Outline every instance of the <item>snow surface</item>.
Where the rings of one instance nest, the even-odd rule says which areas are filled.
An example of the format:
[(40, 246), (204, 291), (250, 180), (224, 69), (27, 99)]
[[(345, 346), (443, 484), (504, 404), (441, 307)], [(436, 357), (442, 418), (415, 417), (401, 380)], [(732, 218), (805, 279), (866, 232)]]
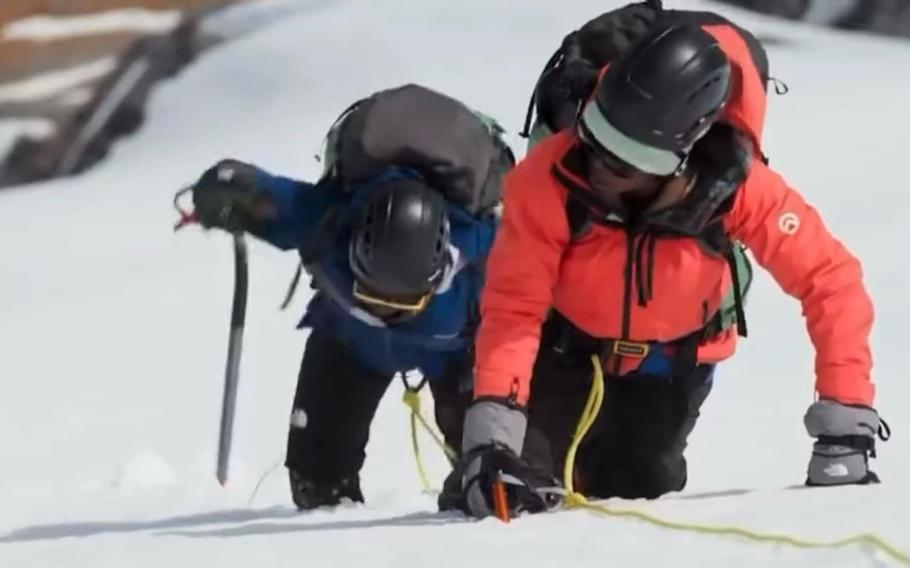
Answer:
[[(616, 2), (524, 0), (465, 0), (446, 2), (352, 0), (317, 3), (207, 55), (152, 96), (148, 123), (137, 136), (116, 145), (108, 162), (80, 177), (0, 192), (0, 432), (0, 567), (304, 566), (663, 566), (895, 566), (895, 561), (862, 547), (813, 551), (674, 532), (627, 520), (606, 520), (580, 511), (528, 517), (507, 525), (436, 514), (433, 497), (421, 494), (411, 459), (399, 386), (393, 385), (376, 418), (362, 480), (368, 504), (298, 515), (290, 506), (281, 458), (304, 332), (293, 331), (306, 297), (284, 313), (276, 311), (297, 259), (257, 243), (252, 246), (250, 295), (231, 478), (226, 490), (214, 481), (214, 460), (232, 281), (231, 246), (227, 236), (190, 229), (172, 234), (171, 194), (220, 157), (235, 156), (296, 177), (313, 178), (321, 169), (313, 159), (328, 125), (350, 102), (375, 90), (411, 81), (444, 91), (498, 117), (513, 134), (521, 126), (528, 94), (540, 69), (565, 32)], [(904, 337), (910, 305), (905, 283), (910, 276), (906, 248), (906, 148), (910, 147), (909, 79), (910, 44), (783, 23), (693, 0), (666, 4), (722, 10), (761, 35), (786, 39), (770, 49), (774, 74), (789, 83), (790, 95), (771, 98), (765, 147), (774, 165), (822, 211), (829, 225), (864, 261), (868, 285), (879, 310), (873, 341), (879, 408), (896, 432), (874, 463), (883, 485), (817, 490), (785, 489), (803, 481), (810, 444), (800, 420), (812, 397), (813, 356), (797, 303), (781, 294), (768, 276), (760, 273), (748, 309), (751, 335), (736, 358), (722, 366), (689, 448), (690, 482), (687, 492), (659, 500), (612, 503), (680, 520), (727, 524), (827, 540), (869, 530), (910, 551), (910, 422), (903, 411), (909, 395)], [(426, 442), (425, 457), (436, 481), (445, 475), (443, 458)]]
[(122, 32), (143, 33), (165, 33), (171, 31), (180, 23), (182, 16), (180, 10), (149, 10), (141, 8), (126, 8), (89, 14), (71, 15), (42, 15), (32, 16), (11, 22), (4, 27), (0, 38), (8, 41), (19, 40), (42, 41), (51, 41), (96, 34)]
[(322, 5), (330, 5), (336, 0), (256, 0), (256, 1), (237, 4), (224, 9), (208, 13), (199, 21), (200, 33), (204, 36), (210, 36), (227, 39), (240, 36), (295, 14), (305, 13), (320, 9)]

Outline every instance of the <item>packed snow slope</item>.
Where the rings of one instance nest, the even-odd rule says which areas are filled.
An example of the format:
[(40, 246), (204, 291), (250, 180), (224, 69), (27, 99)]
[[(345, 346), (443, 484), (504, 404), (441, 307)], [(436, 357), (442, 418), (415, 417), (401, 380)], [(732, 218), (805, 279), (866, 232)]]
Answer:
[[(421, 493), (411, 458), (399, 385), (393, 385), (376, 418), (363, 477), (367, 505), (298, 515), (290, 505), (281, 458), (297, 367), (307, 333), (294, 330), (307, 290), (286, 313), (276, 310), (297, 259), (256, 243), (251, 252), (251, 287), (230, 485), (224, 490), (214, 480), (214, 459), (232, 283), (231, 246), (227, 236), (191, 228), (174, 235), (170, 196), (218, 158), (234, 156), (292, 176), (313, 179), (321, 168), (313, 158), (332, 119), (352, 101), (379, 89), (414, 81), (445, 92), (499, 118), (513, 134), (520, 128), (529, 92), (543, 64), (565, 32), (617, 2), (526, 0), (451, 0), (297, 2), (281, 21), (215, 51), (155, 93), (148, 123), (136, 137), (117, 145), (108, 162), (81, 177), (6, 191), (0, 195), (0, 560), (4, 567), (317, 566), (664, 566), (892, 566), (896, 562), (871, 549), (807, 550), (675, 532), (634, 521), (567, 512), (521, 519), (508, 525), (435, 514), (434, 498)], [(833, 539), (868, 530), (910, 551), (910, 432), (906, 332), (910, 308), (906, 210), (910, 202), (905, 171), (910, 143), (910, 44), (836, 33), (763, 19), (714, 4), (668, 1), (674, 7), (717, 8), (769, 40), (773, 74), (789, 83), (790, 94), (771, 98), (765, 147), (775, 166), (818, 207), (835, 233), (862, 259), (878, 314), (873, 341), (879, 408), (895, 432), (874, 463), (883, 485), (819, 490), (786, 489), (803, 481), (810, 447), (801, 416), (813, 397), (813, 352), (796, 302), (782, 295), (768, 276), (761, 274), (748, 305), (750, 336), (735, 359), (722, 366), (689, 448), (690, 482), (686, 492), (653, 502), (610, 502), (676, 520), (739, 526), (818, 539)], [(441, 455), (425, 443), (427, 464), (438, 483), (446, 472)]]

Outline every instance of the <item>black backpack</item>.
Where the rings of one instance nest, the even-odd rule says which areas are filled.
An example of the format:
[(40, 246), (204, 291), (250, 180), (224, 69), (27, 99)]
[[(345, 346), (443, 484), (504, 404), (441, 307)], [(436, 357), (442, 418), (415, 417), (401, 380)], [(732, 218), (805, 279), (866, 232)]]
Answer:
[[(635, 43), (654, 25), (670, 20), (698, 25), (724, 25), (733, 28), (745, 43), (765, 89), (770, 79), (767, 53), (759, 40), (747, 30), (739, 27), (718, 14), (707, 12), (663, 9), (661, 0), (646, 0), (601, 14), (565, 36), (562, 42), (545, 65), (532, 91), (521, 136), (529, 139), (529, 147), (545, 136), (573, 125), (580, 107), (592, 93), (596, 85), (600, 69), (613, 60)], [(778, 92), (787, 86), (777, 82)], [(759, 148), (761, 140), (754, 140)]]

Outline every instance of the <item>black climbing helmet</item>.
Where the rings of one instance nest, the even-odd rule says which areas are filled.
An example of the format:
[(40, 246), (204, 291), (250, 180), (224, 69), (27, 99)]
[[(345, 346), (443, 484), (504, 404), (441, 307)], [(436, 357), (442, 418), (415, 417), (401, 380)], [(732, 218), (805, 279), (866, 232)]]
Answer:
[(585, 142), (645, 172), (663, 176), (680, 172), (694, 143), (704, 135), (720, 114), (728, 97), (731, 83), (731, 68), (728, 58), (715, 38), (699, 27), (682, 24), (671, 24), (657, 27), (617, 59), (604, 73), (592, 97), (579, 116), (579, 134)]
[(397, 178), (380, 184), (366, 200), (359, 220), (354, 226), (349, 251), (350, 265), (355, 277), (354, 296), (362, 305), (378, 308), (370, 311), (384, 314), (393, 311), (418, 312), (423, 310), (443, 277), (449, 257), (449, 226), (443, 197), (416, 178)]

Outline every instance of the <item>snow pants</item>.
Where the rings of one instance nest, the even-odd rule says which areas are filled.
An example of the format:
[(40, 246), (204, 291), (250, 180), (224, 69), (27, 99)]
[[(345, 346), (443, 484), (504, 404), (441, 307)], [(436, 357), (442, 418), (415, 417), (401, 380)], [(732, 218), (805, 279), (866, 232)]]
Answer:
[[(320, 483), (329, 483), (357, 476), (363, 465), (371, 424), (381, 399), (393, 378), (393, 374), (380, 374), (359, 363), (346, 345), (314, 329), (308, 338), (301, 363), (291, 416), (285, 465), (302, 477)], [(437, 424), (448, 444), (456, 450), (460, 449), (464, 412), (470, 396), (470, 377), (461, 376), (471, 370), (471, 362), (467, 361), (462, 365), (453, 365), (447, 376), (430, 378), (429, 383), (435, 402)], [(404, 417), (406, 409), (402, 406), (400, 411)]]

